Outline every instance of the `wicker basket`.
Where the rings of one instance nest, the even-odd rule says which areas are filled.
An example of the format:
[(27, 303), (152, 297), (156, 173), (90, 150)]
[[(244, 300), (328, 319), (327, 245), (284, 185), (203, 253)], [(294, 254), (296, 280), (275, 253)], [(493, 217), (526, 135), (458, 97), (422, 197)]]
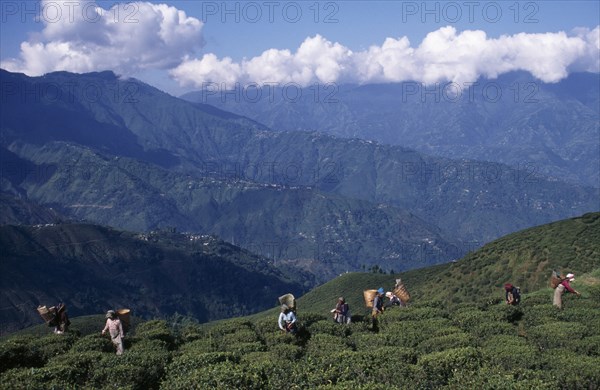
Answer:
[(280, 305), (286, 304), (293, 312), (296, 308), (296, 304), (294, 295), (290, 293), (288, 293), (278, 298)]
[(128, 332), (130, 328), (130, 309), (126, 309), (124, 308), (122, 309), (117, 309), (116, 313), (122, 324), (124, 332)]
[(52, 307), (48, 308), (45, 306), (39, 305), (41, 306), (38, 306), (37, 310), (40, 315), (45, 322), (48, 323), (54, 320), (56, 316), (56, 307)]
[(553, 289), (557, 287), (560, 284), (563, 279), (560, 274), (555, 271), (553, 271), (550, 280), (550, 285)]
[(406, 288), (401, 280), (402, 279), (396, 279), (396, 284), (393, 291), (393, 294), (400, 298), (404, 303), (408, 302), (410, 299), (410, 294)]
[(363, 293), (365, 303), (366, 307), (371, 308), (373, 307), (374, 299), (377, 293), (377, 290), (373, 289), (369, 289), (371, 290), (364, 290)]

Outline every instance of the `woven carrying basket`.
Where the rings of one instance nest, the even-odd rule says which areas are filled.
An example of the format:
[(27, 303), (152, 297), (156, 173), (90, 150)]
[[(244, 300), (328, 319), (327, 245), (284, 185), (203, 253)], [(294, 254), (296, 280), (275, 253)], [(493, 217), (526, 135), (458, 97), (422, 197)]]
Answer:
[(288, 293), (278, 298), (280, 305), (286, 304), (293, 312), (296, 308), (296, 304), (294, 295), (290, 293)]
[(563, 278), (555, 271), (553, 271), (550, 280), (550, 285), (553, 289), (557, 287), (561, 282)]
[(56, 315), (56, 309), (54, 306), (49, 308), (48, 307), (39, 305), (37, 309), (38, 312), (44, 321), (47, 323), (51, 322), (55, 317)]
[(397, 296), (405, 303), (409, 301), (410, 299), (410, 294), (400, 279), (396, 279), (396, 284), (393, 291), (393, 294)]
[(364, 290), (363, 293), (365, 303), (366, 307), (371, 308), (373, 307), (374, 299), (377, 293), (377, 290), (373, 289), (369, 289), (371, 290)]
[(116, 313), (122, 324), (124, 332), (127, 332), (130, 328), (130, 309), (124, 309), (126, 308), (122, 309), (117, 309)]

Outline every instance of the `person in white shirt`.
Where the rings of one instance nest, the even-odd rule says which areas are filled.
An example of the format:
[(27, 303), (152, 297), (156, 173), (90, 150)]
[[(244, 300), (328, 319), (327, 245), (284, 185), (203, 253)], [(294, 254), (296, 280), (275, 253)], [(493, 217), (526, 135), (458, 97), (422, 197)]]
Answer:
[(281, 312), (279, 316), (278, 323), (279, 328), (285, 332), (295, 334), (297, 331), (297, 327), (296, 325), (297, 319), (294, 313), (287, 305), (283, 304), (281, 307)]

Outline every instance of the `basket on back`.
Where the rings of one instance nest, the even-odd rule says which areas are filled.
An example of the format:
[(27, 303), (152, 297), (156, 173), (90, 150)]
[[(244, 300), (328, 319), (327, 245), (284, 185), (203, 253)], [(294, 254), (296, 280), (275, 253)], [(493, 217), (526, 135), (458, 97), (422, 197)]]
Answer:
[(53, 307), (47, 308), (44, 304), (44, 306), (40, 305), (37, 309), (38, 312), (44, 321), (48, 324), (54, 320), (56, 316), (57, 310), (56, 312), (56, 307), (52, 306)]
[(408, 291), (401, 280), (402, 279), (396, 279), (396, 284), (393, 291), (393, 294), (400, 298), (404, 303), (408, 302), (410, 299), (410, 295)]
[(290, 293), (288, 293), (278, 298), (280, 305), (286, 304), (293, 312), (296, 308), (296, 304), (294, 295)]
[(557, 287), (561, 283), (564, 278), (556, 271), (552, 271), (552, 274), (550, 280), (550, 285), (553, 289)]
[(124, 309), (117, 309), (116, 313), (122, 324), (123, 329), (126, 334), (129, 331), (130, 327), (130, 309), (128, 309), (122, 308)]
[(369, 289), (371, 290), (364, 290), (363, 293), (365, 303), (366, 307), (370, 308), (373, 307), (374, 299), (377, 293), (377, 290), (373, 289)]

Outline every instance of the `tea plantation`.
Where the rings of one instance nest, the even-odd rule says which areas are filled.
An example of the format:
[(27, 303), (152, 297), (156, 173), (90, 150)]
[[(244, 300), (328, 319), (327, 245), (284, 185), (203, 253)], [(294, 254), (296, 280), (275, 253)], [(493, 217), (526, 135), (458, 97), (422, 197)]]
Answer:
[(93, 317), (97, 330), (87, 321), (83, 327), (74, 319), (73, 331), (55, 336), (47, 327), (45, 336), (21, 333), (2, 341), (0, 345), (0, 382), (3, 389), (113, 389), (117, 388), (134, 389), (408, 389), (599, 389), (600, 383), (600, 269), (579, 278), (573, 285), (583, 294), (580, 298), (566, 294), (562, 311), (551, 305), (552, 291), (548, 288), (525, 295), (519, 307), (505, 306), (500, 290), (497, 297), (450, 306), (444, 302), (435, 300), (416, 302), (405, 308), (392, 307), (385, 311), (374, 328), (365, 308), (354, 308), (353, 324), (335, 325), (327, 312), (304, 312), (299, 308), (300, 332), (295, 336), (281, 333), (276, 324), (277, 314), (273, 311), (258, 316), (201, 324), (153, 320), (139, 323), (126, 339), (126, 353), (117, 357), (108, 338), (100, 335), (104, 320), (99, 316)]

